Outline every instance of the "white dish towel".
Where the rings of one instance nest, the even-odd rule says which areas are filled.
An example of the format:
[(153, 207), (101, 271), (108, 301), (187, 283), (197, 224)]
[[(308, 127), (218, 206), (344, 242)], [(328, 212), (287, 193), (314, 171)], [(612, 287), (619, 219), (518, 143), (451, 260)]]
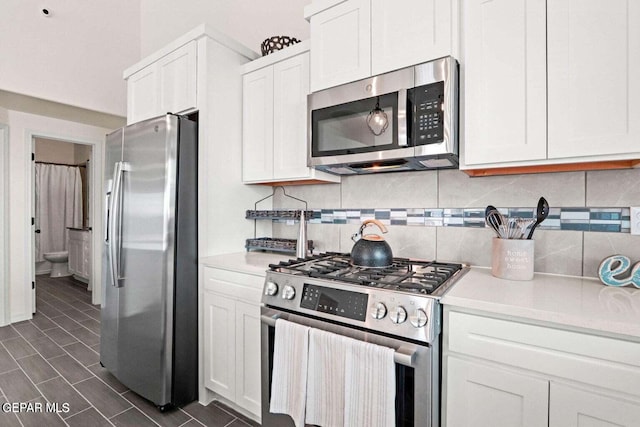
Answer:
[(296, 427), (304, 427), (307, 379), (309, 327), (304, 326), (281, 319), (277, 319), (275, 327), (275, 333), (270, 408), (270, 412), (287, 414), (293, 418)]
[(395, 373), (394, 350), (389, 348), (356, 340), (349, 340), (346, 356), (345, 367), (345, 393), (344, 426), (349, 427), (363, 426), (370, 427), (386, 427), (395, 425)]
[(345, 379), (345, 368), (346, 350), (351, 339), (343, 336), (311, 328), (309, 335), (309, 363), (306, 408), (306, 423), (324, 427), (342, 427), (344, 423)]
[(311, 329), (309, 335), (309, 359), (306, 410), (306, 423), (326, 427), (387, 427), (395, 425), (395, 373), (394, 350), (316, 329)]

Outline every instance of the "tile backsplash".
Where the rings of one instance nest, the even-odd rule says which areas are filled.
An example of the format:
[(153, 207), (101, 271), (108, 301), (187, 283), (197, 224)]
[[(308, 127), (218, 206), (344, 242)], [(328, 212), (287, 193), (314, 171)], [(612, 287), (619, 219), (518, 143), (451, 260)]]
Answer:
[[(389, 233), (385, 236), (396, 256), (463, 262), (473, 265), (489, 266), (493, 231), (485, 227), (483, 219), (484, 208), (490, 204), (513, 216), (532, 216), (539, 197), (544, 195), (551, 207), (550, 216), (535, 233), (536, 249), (535, 271), (542, 272), (595, 277), (598, 264), (604, 257), (619, 253), (629, 256), (634, 261), (640, 260), (640, 237), (629, 235), (629, 206), (640, 206), (640, 169), (627, 170), (571, 172), (484, 177), (471, 177), (457, 170), (393, 173), (344, 177), (341, 184), (290, 186), (286, 188), (287, 194), (306, 200), (314, 215), (308, 226), (308, 237), (313, 240), (317, 251), (350, 251), (353, 244), (350, 238), (363, 218), (378, 218), (388, 225)], [(285, 238), (296, 238), (297, 226), (275, 221), (272, 235)], [(300, 204), (276, 192), (273, 209), (300, 209)]]

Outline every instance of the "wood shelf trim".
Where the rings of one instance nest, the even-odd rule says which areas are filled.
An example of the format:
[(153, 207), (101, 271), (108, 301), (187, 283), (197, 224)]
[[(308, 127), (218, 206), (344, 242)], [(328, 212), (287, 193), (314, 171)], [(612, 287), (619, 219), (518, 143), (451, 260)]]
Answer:
[(523, 174), (581, 171), (598, 170), (627, 169), (638, 167), (640, 166), (640, 159), (632, 160), (607, 161), (559, 164), (540, 165), (526, 166), (516, 166), (480, 169), (462, 170), (468, 175), (472, 177)]

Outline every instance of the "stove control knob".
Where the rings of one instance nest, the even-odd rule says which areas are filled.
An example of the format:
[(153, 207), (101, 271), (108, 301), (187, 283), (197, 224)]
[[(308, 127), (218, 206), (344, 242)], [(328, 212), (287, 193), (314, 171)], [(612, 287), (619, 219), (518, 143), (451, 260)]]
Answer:
[(410, 317), (410, 321), (413, 326), (417, 328), (423, 327), (427, 324), (428, 320), (428, 316), (427, 315), (423, 309), (417, 308)]
[(381, 319), (385, 317), (387, 313), (387, 309), (384, 303), (380, 302), (379, 302), (372, 304), (371, 311), (372, 309), (371, 316), (375, 319)]
[(268, 296), (275, 296), (278, 292), (278, 285), (274, 282), (269, 281), (265, 283), (265, 287), (264, 294)]
[(400, 306), (397, 306), (391, 311), (390, 316), (391, 320), (393, 323), (400, 324), (406, 321), (407, 317), (407, 313), (404, 307)]
[(283, 299), (289, 300), (293, 300), (295, 296), (295, 288), (289, 285), (285, 285), (283, 289), (282, 296)]

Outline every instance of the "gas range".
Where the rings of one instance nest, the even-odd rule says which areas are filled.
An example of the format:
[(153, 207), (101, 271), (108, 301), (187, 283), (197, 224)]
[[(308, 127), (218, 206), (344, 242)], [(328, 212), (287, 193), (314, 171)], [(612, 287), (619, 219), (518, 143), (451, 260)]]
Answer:
[(316, 317), (395, 337), (427, 343), (432, 342), (440, 332), (440, 314), (439, 298), (468, 270), (464, 264), (445, 263), (395, 257), (391, 266), (383, 268), (368, 268), (351, 265), (349, 254), (335, 253), (324, 253), (303, 259), (297, 259), (271, 264), (267, 272), (262, 300), (263, 306), (281, 309), (299, 315)]

